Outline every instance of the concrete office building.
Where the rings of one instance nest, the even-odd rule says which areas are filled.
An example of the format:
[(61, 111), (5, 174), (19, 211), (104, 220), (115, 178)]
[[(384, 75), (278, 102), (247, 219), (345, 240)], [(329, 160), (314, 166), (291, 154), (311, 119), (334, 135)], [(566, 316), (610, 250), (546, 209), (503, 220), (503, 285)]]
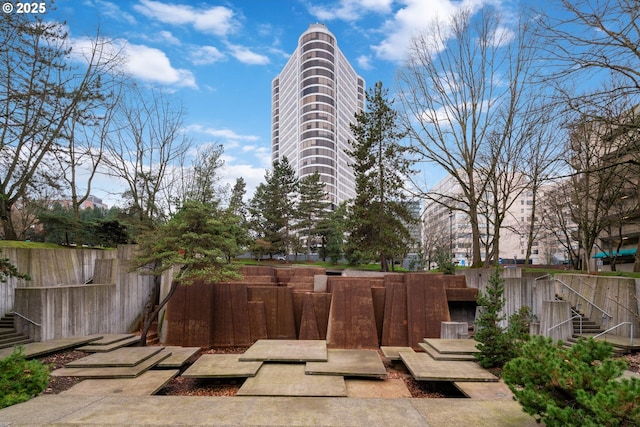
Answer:
[(300, 36), (298, 46), (279, 75), (272, 81), (272, 160), (287, 158), (300, 179), (318, 171), (330, 201), (336, 205), (355, 196), (355, 181), (350, 159), (345, 151), (350, 149), (350, 142), (353, 138), (349, 125), (355, 121), (354, 114), (365, 108), (365, 81), (354, 70), (338, 47), (335, 37), (324, 24), (313, 24)]

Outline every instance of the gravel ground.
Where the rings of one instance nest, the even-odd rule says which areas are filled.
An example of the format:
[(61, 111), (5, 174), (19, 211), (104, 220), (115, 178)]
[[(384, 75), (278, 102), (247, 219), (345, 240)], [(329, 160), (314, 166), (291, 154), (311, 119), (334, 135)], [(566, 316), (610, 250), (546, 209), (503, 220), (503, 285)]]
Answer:
[[(178, 376), (169, 382), (158, 394), (174, 396), (234, 396), (244, 382), (244, 378), (218, 379), (201, 379), (185, 378)], [(443, 388), (442, 384), (436, 385), (432, 383), (415, 381), (402, 362), (389, 360), (379, 353), (388, 374), (388, 378), (402, 378), (413, 398), (435, 398), (458, 397), (453, 386)], [(39, 358), (43, 363), (48, 364), (54, 369), (62, 368), (66, 363), (88, 356), (88, 353), (76, 350), (68, 350)], [(52, 376), (49, 385), (42, 394), (57, 394), (68, 389), (82, 380), (76, 377), (56, 377)], [(640, 372), (640, 353), (622, 356), (628, 363), (628, 369), (634, 372)], [(231, 347), (206, 350), (202, 354), (222, 353), (233, 354), (241, 354), (247, 349), (243, 347)]]

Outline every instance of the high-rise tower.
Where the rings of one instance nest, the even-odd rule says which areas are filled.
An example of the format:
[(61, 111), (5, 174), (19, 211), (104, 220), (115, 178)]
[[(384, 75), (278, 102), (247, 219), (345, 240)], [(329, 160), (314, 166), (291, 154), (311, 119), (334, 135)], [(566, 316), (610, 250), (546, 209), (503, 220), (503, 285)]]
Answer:
[(298, 46), (279, 75), (272, 81), (272, 161), (286, 156), (300, 179), (318, 171), (332, 203), (337, 204), (355, 196), (355, 179), (346, 150), (352, 148), (349, 141), (354, 139), (349, 125), (355, 122), (354, 114), (364, 109), (365, 97), (365, 81), (354, 70), (338, 47), (335, 37), (324, 24), (312, 24), (299, 38)]

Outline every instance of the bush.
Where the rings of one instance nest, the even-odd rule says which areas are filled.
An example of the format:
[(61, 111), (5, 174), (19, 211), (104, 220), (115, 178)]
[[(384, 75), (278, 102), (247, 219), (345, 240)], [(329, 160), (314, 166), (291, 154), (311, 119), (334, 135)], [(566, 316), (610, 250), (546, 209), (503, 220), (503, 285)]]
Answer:
[(503, 378), (525, 411), (547, 426), (640, 426), (640, 380), (620, 378), (626, 365), (622, 359), (614, 359), (612, 347), (607, 342), (598, 342), (592, 339), (581, 339), (570, 348), (565, 348), (560, 341), (554, 345), (550, 338), (535, 336), (522, 348), (522, 355), (508, 362), (503, 368)]
[(10, 356), (0, 360), (0, 408), (2, 408), (26, 401), (40, 393), (45, 389), (49, 382), (49, 378), (50, 371), (48, 367), (36, 360), (26, 360), (21, 347), (17, 347)]

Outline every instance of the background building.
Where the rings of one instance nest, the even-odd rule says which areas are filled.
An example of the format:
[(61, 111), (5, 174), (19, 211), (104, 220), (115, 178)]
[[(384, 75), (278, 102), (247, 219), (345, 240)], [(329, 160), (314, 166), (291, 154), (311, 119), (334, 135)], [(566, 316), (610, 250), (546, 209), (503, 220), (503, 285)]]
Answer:
[(349, 125), (354, 122), (354, 114), (365, 107), (365, 81), (354, 70), (338, 47), (335, 37), (323, 24), (313, 24), (300, 36), (298, 46), (281, 72), (272, 82), (272, 161), (286, 157), (300, 178), (319, 172), (330, 201), (335, 204), (355, 197), (355, 179), (346, 150), (350, 150), (350, 142), (353, 138)]

